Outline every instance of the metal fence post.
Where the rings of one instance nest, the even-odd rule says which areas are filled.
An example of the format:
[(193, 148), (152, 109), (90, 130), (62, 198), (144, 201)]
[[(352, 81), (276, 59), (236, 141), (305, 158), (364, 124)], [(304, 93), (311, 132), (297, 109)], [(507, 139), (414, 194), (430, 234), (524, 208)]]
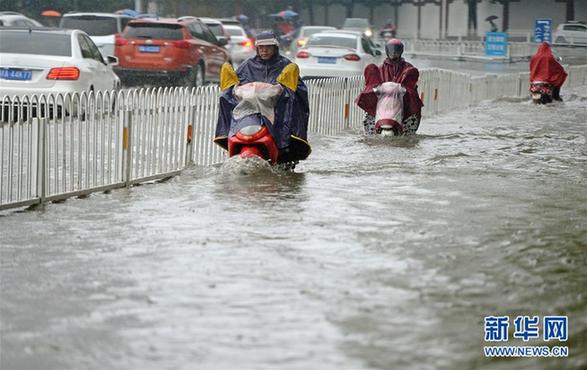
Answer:
[(187, 131), (186, 144), (186, 160), (185, 162), (187, 166), (193, 164), (193, 133), (194, 125), (196, 114), (196, 107), (192, 106), (190, 110), (190, 115), (189, 115)]
[(40, 204), (44, 204), (46, 196), (47, 163), (46, 148), (46, 126), (48, 118), (46, 116), (38, 119), (38, 127), (37, 150), (37, 195), (40, 201)]
[(350, 87), (350, 78), (346, 77), (344, 79), (344, 85), (343, 90), (345, 95), (344, 104), (344, 109), (343, 113), (344, 113), (343, 117), (344, 127), (346, 129), (350, 128), (350, 113), (351, 95), (349, 87)]
[(131, 183), (132, 155), (132, 144), (131, 140), (132, 136), (132, 112), (129, 107), (125, 112), (124, 118), (123, 137), (123, 151), (124, 155), (123, 160), (123, 173), (125, 185), (129, 187)]

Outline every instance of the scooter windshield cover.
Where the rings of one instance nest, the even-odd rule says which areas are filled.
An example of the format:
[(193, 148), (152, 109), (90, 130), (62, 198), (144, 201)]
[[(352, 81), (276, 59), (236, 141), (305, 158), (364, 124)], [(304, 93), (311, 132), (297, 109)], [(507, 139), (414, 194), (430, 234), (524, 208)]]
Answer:
[(400, 84), (393, 82), (385, 82), (376, 88), (375, 92), (378, 97), (375, 120), (376, 123), (382, 120), (393, 120), (399, 123), (402, 123), (403, 105), (403, 97), (406, 90)]
[(238, 99), (238, 103), (233, 111), (233, 116), (236, 121), (253, 114), (260, 114), (265, 117), (273, 124), (275, 120), (275, 116), (274, 109), (283, 91), (281, 85), (275, 85), (262, 82), (254, 82), (234, 87), (234, 95)]

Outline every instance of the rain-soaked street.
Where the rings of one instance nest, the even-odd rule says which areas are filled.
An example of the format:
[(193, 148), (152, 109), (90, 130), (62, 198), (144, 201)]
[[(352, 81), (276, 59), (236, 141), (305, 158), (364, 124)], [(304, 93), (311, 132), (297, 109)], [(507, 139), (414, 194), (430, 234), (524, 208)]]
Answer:
[[(418, 136), (396, 140), (367, 139), (354, 130), (337, 137), (311, 137), (314, 153), (292, 173), (277, 173), (256, 164), (230, 161), (223, 166), (190, 169), (172, 180), (47, 205), (44, 209), (2, 213), (0, 217), (1, 369), (546, 369), (577, 369), (587, 367), (587, 87), (563, 92), (564, 103), (536, 107), (524, 99), (502, 99), (423, 120)], [(491, 360), (484, 357), (484, 317), (494, 315), (566, 315), (569, 319), (569, 358)]]

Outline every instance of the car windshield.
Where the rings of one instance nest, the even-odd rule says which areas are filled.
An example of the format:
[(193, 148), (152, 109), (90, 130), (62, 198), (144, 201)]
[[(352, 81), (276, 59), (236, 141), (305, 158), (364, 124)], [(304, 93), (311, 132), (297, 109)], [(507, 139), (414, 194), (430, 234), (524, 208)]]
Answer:
[(304, 36), (302, 37), (307, 37), (314, 34), (329, 30), (332, 30), (332, 28), (311, 28), (307, 29), (303, 29), (302, 35)]
[(351, 49), (357, 49), (357, 37), (343, 37), (317, 34), (310, 37), (305, 47), (333, 47)]
[(245, 36), (244, 32), (242, 29), (236, 28), (227, 28), (228, 33), (232, 36)]
[(219, 24), (207, 24), (208, 27), (212, 32), (215, 36), (224, 36), (222, 28), (223, 27)]
[(344, 27), (363, 28), (365, 28), (369, 26), (369, 24), (367, 20), (365, 19), (346, 19), (344, 23)]
[(183, 39), (183, 35), (181, 31), (181, 25), (177, 24), (146, 23), (145, 23), (129, 23), (123, 34), (124, 38), (139, 38), (152, 39), (175, 40), (179, 40)]
[(63, 56), (71, 56), (71, 36), (67, 34), (59, 34), (35, 32), (9, 31), (2, 31), (0, 34), (0, 53), (29, 54), (40, 55)]
[(63, 17), (61, 21), (60, 27), (70, 29), (78, 29), (82, 30), (91, 36), (103, 36), (116, 34), (118, 32), (117, 23), (117, 19), (113, 17), (109, 17), (90, 15), (81, 15), (79, 16), (73, 16)]

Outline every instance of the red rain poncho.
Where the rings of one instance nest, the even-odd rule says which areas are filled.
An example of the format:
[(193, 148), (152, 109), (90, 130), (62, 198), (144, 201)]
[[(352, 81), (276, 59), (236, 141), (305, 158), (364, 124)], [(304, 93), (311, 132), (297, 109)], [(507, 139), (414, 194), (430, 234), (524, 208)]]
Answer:
[(372, 64), (366, 67), (364, 72), (366, 85), (364, 89), (359, 96), (355, 99), (355, 103), (366, 112), (370, 115), (375, 116), (377, 101), (377, 97), (372, 89), (384, 82), (395, 82), (401, 84), (406, 90), (404, 97), (404, 118), (420, 112), (423, 104), (418, 95), (417, 88), (417, 84), (419, 76), (419, 71), (411, 64), (405, 61), (403, 58), (396, 62), (392, 61), (387, 57), (382, 66), (378, 67)]
[(530, 81), (542, 81), (550, 83), (556, 88), (560, 88), (566, 80), (567, 74), (562, 66), (555, 58), (548, 43), (544, 42), (539, 46), (535, 55), (531, 58), (530, 65)]

